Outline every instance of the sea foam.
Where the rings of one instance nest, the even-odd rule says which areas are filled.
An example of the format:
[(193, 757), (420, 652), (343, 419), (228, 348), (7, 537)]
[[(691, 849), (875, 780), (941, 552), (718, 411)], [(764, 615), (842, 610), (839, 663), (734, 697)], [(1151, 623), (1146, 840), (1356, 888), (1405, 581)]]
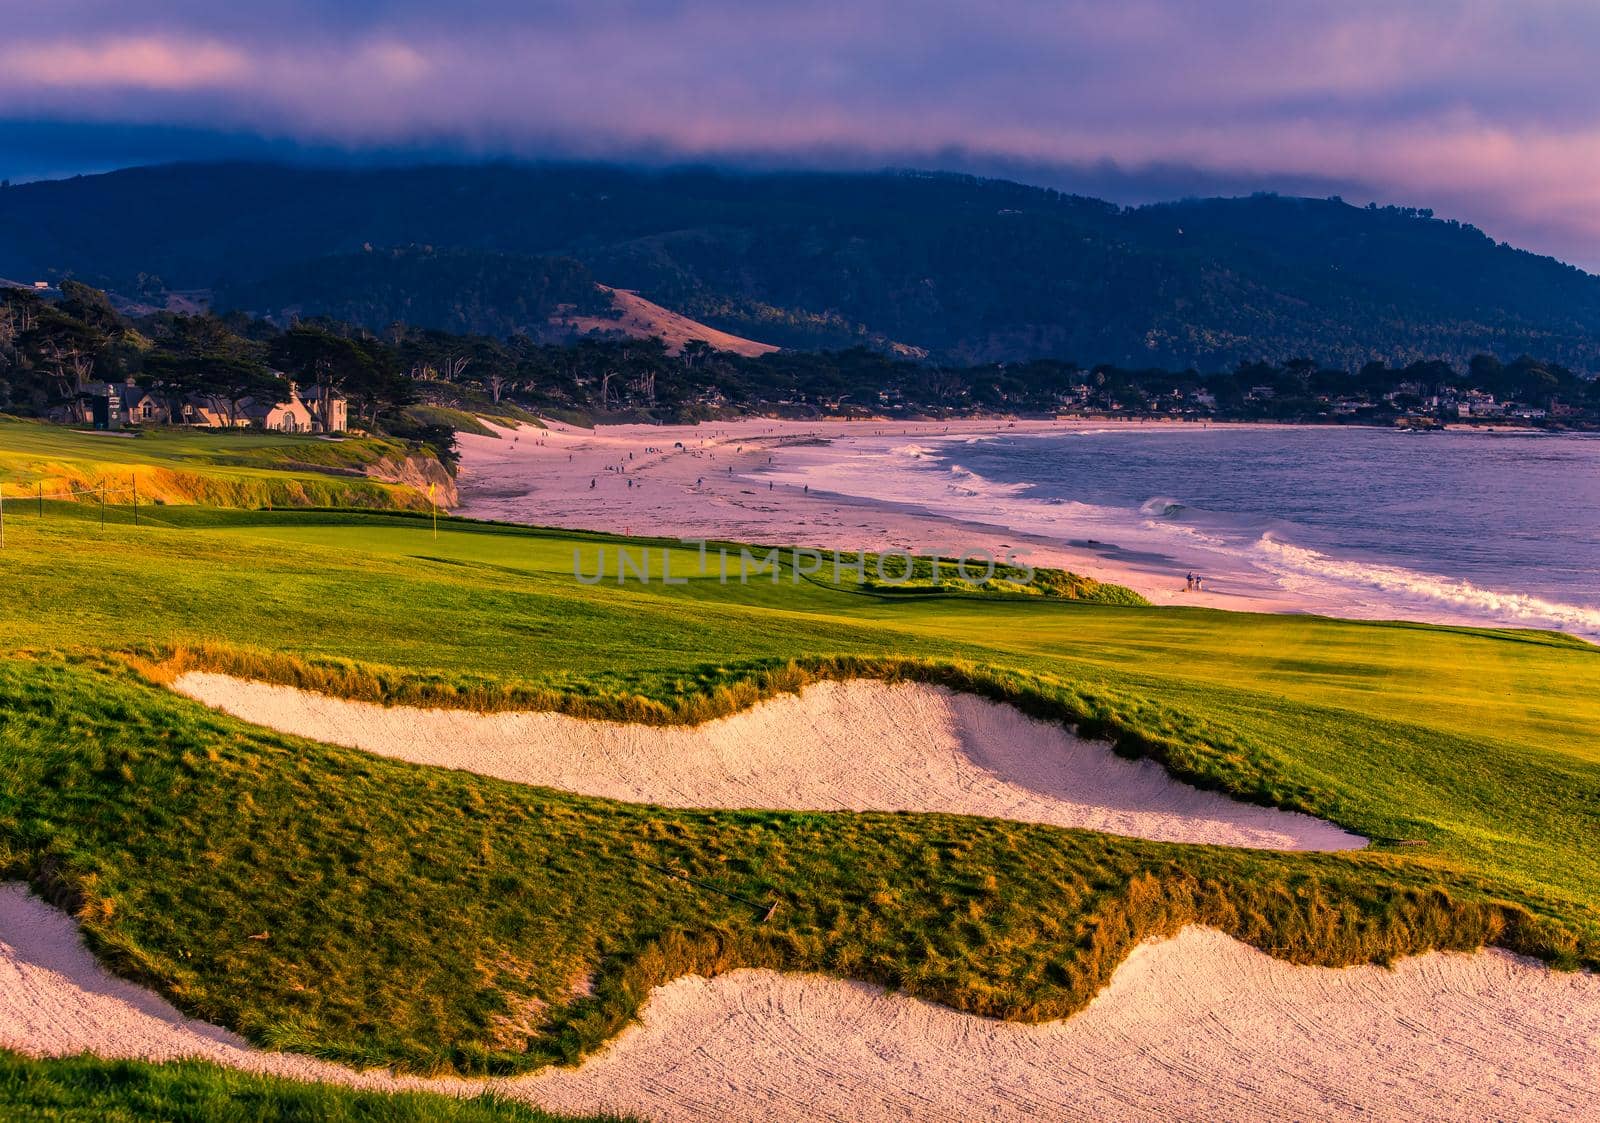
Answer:
[(1262, 566), (1283, 575), (1300, 574), (1366, 588), (1399, 597), (1449, 605), (1468, 612), (1572, 630), (1591, 635), (1600, 634), (1600, 609), (1554, 601), (1528, 594), (1499, 591), (1478, 586), (1467, 580), (1422, 572), (1402, 567), (1334, 557), (1325, 553), (1286, 542), (1269, 533), (1261, 536), (1253, 546)]

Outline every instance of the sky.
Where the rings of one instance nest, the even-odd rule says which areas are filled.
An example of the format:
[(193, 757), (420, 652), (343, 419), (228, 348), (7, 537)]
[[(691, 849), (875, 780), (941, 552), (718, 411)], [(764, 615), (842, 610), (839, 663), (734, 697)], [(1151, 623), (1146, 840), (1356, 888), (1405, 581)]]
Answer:
[(994, 174), (1130, 202), (1265, 190), (1420, 206), (1477, 225), (1493, 236), (1600, 272), (1600, 2), (1593, 0), (1115, 0), (851, 0), (321, 0), (0, 0), (0, 177), (40, 179), (160, 160), (257, 157), (320, 161), (509, 158), (719, 163), (742, 167), (926, 167)]

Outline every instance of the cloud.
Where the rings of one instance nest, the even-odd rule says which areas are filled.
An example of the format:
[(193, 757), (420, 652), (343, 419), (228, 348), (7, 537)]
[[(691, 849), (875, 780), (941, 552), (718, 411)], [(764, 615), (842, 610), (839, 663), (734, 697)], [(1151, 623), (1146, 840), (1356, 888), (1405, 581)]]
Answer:
[(310, 146), (448, 149), (466, 155), (640, 157), (866, 165), (964, 153), (969, 163), (1078, 169), (1114, 165), (1122, 176), (1191, 168), (1195, 179), (1260, 187), (1322, 182), (1360, 184), (1376, 199), (1428, 205), (1567, 258), (1600, 265), (1600, 168), (1600, 8), (1586, 0), (1351, 0), (1321, 7), (1254, 0), (998, 0), (982, 6), (953, 0), (799, 0), (767, 5), (729, 0), (482, 0), (450, 6), (406, 0), (352, 0), (335, 6), (304, 0), (225, 5), (193, 0), (66, 0), (24, 8), (0, 51), (0, 102), (11, 115), (249, 132)]
[(244, 50), (214, 42), (139, 36), (114, 37), (92, 42), (70, 41), (16, 43), (0, 48), (0, 73), (6, 74), (6, 84), (18, 90), (43, 87), (70, 91), (114, 87), (167, 91), (213, 86), (246, 79), (252, 69), (250, 57)]

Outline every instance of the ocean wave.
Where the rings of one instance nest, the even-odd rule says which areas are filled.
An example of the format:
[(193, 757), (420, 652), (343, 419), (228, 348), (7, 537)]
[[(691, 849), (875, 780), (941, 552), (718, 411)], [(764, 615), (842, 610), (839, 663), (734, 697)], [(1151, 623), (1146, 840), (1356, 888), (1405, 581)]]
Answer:
[(960, 464), (951, 464), (948, 469), (948, 490), (955, 495), (974, 498), (997, 499), (1017, 496), (1029, 490), (1031, 485), (1024, 483), (1000, 483), (973, 471)]
[(1369, 588), (1388, 594), (1446, 604), (1475, 614), (1557, 626), (1591, 635), (1600, 634), (1600, 608), (1556, 602), (1528, 594), (1503, 592), (1476, 586), (1470, 581), (1411, 570), (1403, 567), (1336, 558), (1318, 551), (1284, 542), (1267, 533), (1256, 542), (1254, 550), (1268, 568)]
[(1140, 505), (1139, 511), (1141, 515), (1154, 518), (1175, 518), (1187, 509), (1186, 505), (1176, 499), (1165, 496), (1157, 496), (1149, 499)]

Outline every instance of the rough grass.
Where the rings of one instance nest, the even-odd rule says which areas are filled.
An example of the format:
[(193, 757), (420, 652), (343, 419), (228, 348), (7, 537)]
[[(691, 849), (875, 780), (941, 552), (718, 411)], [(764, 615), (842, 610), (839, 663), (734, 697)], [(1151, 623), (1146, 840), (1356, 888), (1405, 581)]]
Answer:
[(230, 1123), (562, 1123), (624, 1123), (619, 1116), (558, 1116), (489, 1094), (468, 1100), (424, 1094), (383, 1094), (250, 1075), (198, 1061), (153, 1064), (130, 1061), (108, 1061), (88, 1056), (48, 1060), (28, 1059), (0, 1049), (0, 1114), (11, 1120), (99, 1123), (164, 1123), (175, 1120), (226, 1120)]
[[(1295, 962), (1348, 963), (1492, 942), (1549, 958), (1582, 958), (1570, 933), (1497, 895), (1484, 880), (1388, 854), (1301, 855), (1160, 844), (1078, 831), (943, 815), (675, 811), (621, 804), (404, 764), (259, 731), (153, 688), (113, 665), (31, 661), (0, 664), (0, 764), (11, 781), (0, 803), (0, 875), (24, 878), (79, 917), (94, 948), (116, 971), (158, 987), (188, 1012), (236, 1028), (258, 1042), (358, 1064), (394, 1063), (417, 1071), (511, 1072), (580, 1056), (625, 1025), (649, 989), (678, 975), (747, 965), (826, 971), (883, 983), (975, 1013), (1030, 1021), (1064, 1016), (1082, 1007), (1139, 940), (1202, 921)], [(575, 979), (591, 979), (591, 997), (572, 998)], [(537, 1032), (516, 1029), (531, 1010)]]
[(1064, 570), (1046, 567), (1022, 568), (972, 557), (965, 566), (969, 579), (963, 576), (960, 558), (939, 558), (937, 572), (932, 558), (912, 558), (908, 567), (904, 556), (839, 552), (836, 557), (828, 551), (820, 575), (810, 578), (818, 583), (845, 586), (844, 579), (856, 574), (858, 565), (862, 575), (855, 586), (877, 595), (922, 596), (937, 594), (952, 596), (1033, 596), (1111, 605), (1148, 606), (1148, 599), (1124, 586), (1103, 582)]
[[(94, 947), (115, 969), (160, 989), (187, 1011), (237, 1028), (263, 1044), (426, 1071), (510, 1072), (579, 1056), (624, 1025), (650, 987), (686, 971), (764, 964), (873, 980), (971, 1011), (1027, 1020), (1079, 1008), (1140, 938), (1201, 920), (1295, 962), (1344, 963), (1492, 942), (1566, 966), (1600, 964), (1600, 749), (1600, 652), (1561, 636), (1000, 598), (889, 600), (782, 579), (741, 585), (682, 550), (671, 559), (686, 585), (579, 584), (571, 553), (615, 545), (608, 537), (447, 522), (437, 538), (417, 519), (317, 512), (237, 513), (171, 510), (172, 525), (139, 529), (58, 518), (8, 520), (0, 626), (17, 656), (0, 664), (0, 865), (76, 911)], [(660, 722), (706, 719), (825, 675), (909, 676), (979, 692), (1108, 737), (1198, 783), (1323, 816), (1376, 840), (1369, 851), (1318, 856), (1174, 845), (960, 816), (669, 811), (595, 800), (420, 767), (265, 733), (160, 690), (128, 662), (153, 675), (199, 665), (377, 701), (494, 708), (513, 705)]]

